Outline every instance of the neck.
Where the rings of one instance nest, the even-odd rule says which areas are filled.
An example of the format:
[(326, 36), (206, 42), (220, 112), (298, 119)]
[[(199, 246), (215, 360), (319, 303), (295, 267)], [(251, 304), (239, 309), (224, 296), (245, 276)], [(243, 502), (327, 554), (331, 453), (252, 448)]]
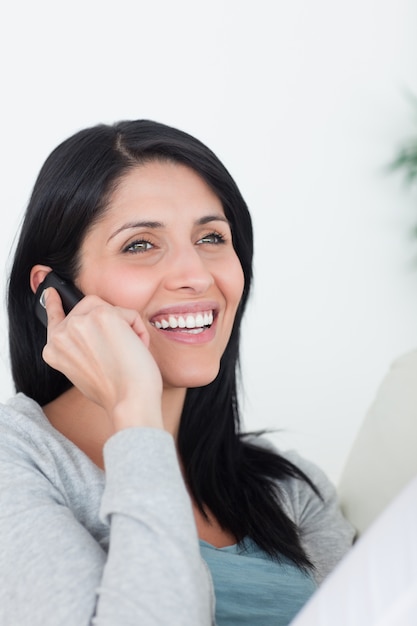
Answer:
[(164, 427), (174, 438), (175, 442), (177, 439), (182, 412), (185, 400), (186, 392), (186, 388), (164, 388), (162, 398), (162, 412)]
[[(94, 461), (99, 467), (103, 468), (103, 458), (102, 453), (104, 444), (115, 432), (110, 418), (104, 409), (89, 400), (76, 388), (73, 387), (42, 408), (53, 426), (76, 445)], [(170, 433), (176, 441), (185, 397), (186, 389), (167, 388), (163, 390), (162, 401), (162, 411), (165, 430)]]

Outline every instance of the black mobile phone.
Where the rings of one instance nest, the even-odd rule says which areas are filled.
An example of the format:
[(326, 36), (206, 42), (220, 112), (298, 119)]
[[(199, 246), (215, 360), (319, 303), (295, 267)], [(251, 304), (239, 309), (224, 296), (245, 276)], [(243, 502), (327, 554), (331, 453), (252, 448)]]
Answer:
[(47, 327), (47, 316), (45, 308), (41, 303), (41, 297), (44, 291), (48, 287), (54, 287), (58, 292), (61, 298), (64, 311), (66, 315), (85, 295), (80, 291), (70, 282), (66, 281), (53, 271), (50, 271), (47, 275), (43, 282), (39, 286), (36, 292), (35, 299), (35, 312), (40, 321)]

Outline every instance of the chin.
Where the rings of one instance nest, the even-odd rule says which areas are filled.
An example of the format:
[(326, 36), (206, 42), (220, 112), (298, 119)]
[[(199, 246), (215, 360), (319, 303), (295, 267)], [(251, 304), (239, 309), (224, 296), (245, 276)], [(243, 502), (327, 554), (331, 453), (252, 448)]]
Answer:
[(174, 376), (163, 376), (164, 382), (168, 387), (191, 388), (203, 387), (208, 385), (215, 380), (219, 372), (219, 367), (202, 370), (201, 368), (195, 369), (190, 368), (189, 371), (185, 368), (180, 369), (180, 365)]

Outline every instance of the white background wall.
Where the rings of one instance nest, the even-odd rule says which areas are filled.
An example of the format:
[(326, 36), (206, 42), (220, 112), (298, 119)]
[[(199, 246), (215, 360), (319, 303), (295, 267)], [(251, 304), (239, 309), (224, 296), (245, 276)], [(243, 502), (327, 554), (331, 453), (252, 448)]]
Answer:
[[(243, 368), (246, 384), (243, 404), (247, 429), (267, 427), (282, 429), (273, 439), (284, 448), (293, 447), (314, 460), (337, 480), (355, 433), (388, 366), (395, 357), (417, 346), (417, 240), (410, 233), (417, 220), (417, 197), (404, 187), (400, 176), (388, 175), (384, 169), (399, 148), (417, 129), (406, 92), (417, 94), (417, 8), (414, 0), (291, 0), (284, 0), (138, 1), (73, 0), (66, 4), (54, 1), (4, 3), (0, 13), (1, 91), (1, 200), (0, 259), (4, 268), (0, 287), (4, 290), (10, 247), (38, 170), (51, 150), (70, 134), (87, 125), (143, 116), (177, 126), (203, 139), (227, 165), (250, 205), (254, 221), (256, 250), (256, 287), (243, 332)], [(3, 400), (12, 393), (7, 354), (7, 325), (3, 306), (0, 319), (0, 396)]]

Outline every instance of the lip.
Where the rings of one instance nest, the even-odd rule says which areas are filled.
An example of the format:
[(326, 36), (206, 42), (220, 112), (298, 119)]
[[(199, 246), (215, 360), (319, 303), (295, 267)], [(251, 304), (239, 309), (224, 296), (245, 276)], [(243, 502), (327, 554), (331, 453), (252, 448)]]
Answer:
[[(183, 303), (165, 307), (160, 309), (149, 318), (153, 332), (157, 333), (167, 341), (172, 341), (189, 345), (199, 345), (209, 343), (216, 335), (219, 307), (218, 303), (214, 301), (201, 301), (193, 303)], [(213, 311), (213, 322), (209, 328), (206, 327), (202, 332), (196, 334), (180, 328), (167, 330), (159, 329), (152, 323), (157, 319), (162, 317), (172, 315), (176, 316), (189, 314), (193, 314), (209, 310)]]

